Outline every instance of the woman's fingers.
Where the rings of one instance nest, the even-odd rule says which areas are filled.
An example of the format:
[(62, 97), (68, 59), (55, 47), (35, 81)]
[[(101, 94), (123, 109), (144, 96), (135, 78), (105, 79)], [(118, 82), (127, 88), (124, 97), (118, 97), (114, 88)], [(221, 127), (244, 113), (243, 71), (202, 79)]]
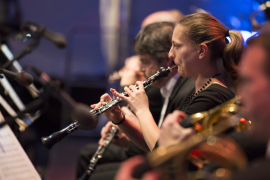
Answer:
[(134, 85), (130, 85), (129, 88), (131, 91), (132, 92), (136, 92), (137, 90), (137, 89)]
[[(127, 101), (127, 97), (119, 93), (115, 90), (114, 89), (110, 89), (110, 90), (113, 94), (114, 98), (117, 97), (121, 98), (122, 100)], [(126, 87), (127, 88), (128, 89), (126, 86), (124, 89), (124, 91)]]
[(111, 88), (110, 87), (110, 91), (111, 91), (113, 95), (113, 99), (114, 99), (118, 96), (115, 95), (118, 93), (115, 89)]
[(109, 94), (106, 93), (100, 97), (100, 102), (109, 101), (112, 99), (109, 95)]
[(136, 84), (138, 87), (139, 85), (139, 90), (144, 90), (145, 89), (143, 83), (141, 81), (137, 81)]
[(109, 94), (106, 93), (100, 97), (100, 102), (96, 104), (91, 105), (92, 109), (93, 107), (95, 111), (96, 110), (102, 106), (102, 105), (107, 104), (105, 103), (111, 100), (111, 96), (110, 98)]
[(132, 91), (127, 87), (124, 87), (125, 92), (130, 96), (132, 95)]
[[(115, 97), (120, 97), (122, 99), (121, 97), (126, 97), (116, 91), (115, 89), (111, 88), (110, 91), (111, 91), (113, 95), (113, 99), (117, 98)], [(124, 100), (124, 99), (123, 98), (123, 100)]]
[(98, 104), (93, 104), (89, 106), (92, 108), (96, 108), (94, 107)]
[(134, 93), (138, 91), (142, 91), (140, 90), (145, 91), (144, 88), (145, 90), (143, 83), (140, 81), (136, 81), (136, 86), (134, 85), (129, 86), (129, 90), (130, 88), (131, 92), (135, 92)]

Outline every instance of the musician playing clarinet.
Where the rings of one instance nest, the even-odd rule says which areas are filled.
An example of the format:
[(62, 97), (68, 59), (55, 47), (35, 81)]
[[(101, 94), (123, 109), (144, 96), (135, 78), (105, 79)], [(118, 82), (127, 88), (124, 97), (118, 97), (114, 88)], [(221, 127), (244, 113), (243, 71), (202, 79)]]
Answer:
[[(172, 45), (169, 54), (169, 60), (173, 60), (178, 67), (178, 71), (181, 76), (193, 78), (195, 87), (189, 93), (179, 107), (179, 109), (189, 114), (208, 110), (216, 106), (225, 102), (234, 97), (234, 93), (228, 89), (224, 82), (218, 69), (218, 62), (221, 61), (226, 69), (230, 72), (233, 78), (237, 78), (236, 69), (243, 48), (243, 40), (241, 34), (235, 31), (228, 31), (217, 19), (210, 15), (201, 13), (196, 13), (186, 16), (177, 23), (174, 29), (172, 39)], [(151, 151), (155, 146), (160, 136), (160, 129), (152, 123), (153, 119), (149, 111), (147, 97), (141, 82), (137, 82), (138, 90), (131, 86), (124, 88), (130, 97), (124, 97), (112, 88), (112, 91), (115, 97), (119, 97), (126, 101), (138, 118), (140, 127), (135, 126), (127, 119), (123, 120), (124, 117), (119, 107), (114, 108), (105, 113), (106, 117), (114, 123), (120, 123), (119, 128), (134, 142), (145, 149)], [(168, 128), (168, 133), (173, 133), (174, 138), (178, 137), (178, 133), (182, 132), (180, 128), (170, 130), (171, 123), (180, 123), (177, 121), (168, 123), (166, 118), (164, 122)], [(100, 107), (104, 102), (112, 99), (107, 95), (102, 95), (100, 103), (92, 106), (96, 108)], [(225, 39), (228, 35), (231, 41), (230, 43)], [(184, 129), (189, 133), (193, 129)], [(180, 111), (178, 116), (183, 117)], [(163, 142), (166, 143), (170, 144), (170, 141)]]
[[(170, 49), (171, 45), (171, 40), (172, 34), (174, 27), (174, 23), (166, 22), (157, 22), (149, 25), (142, 29), (136, 37), (134, 43), (134, 50), (138, 55), (141, 62), (140, 69), (142, 73), (143, 71), (145, 77), (148, 78), (159, 71), (160, 67), (165, 67), (163, 68), (172, 67), (175, 65), (173, 61), (168, 58), (168, 53)], [(169, 113), (170, 113), (179, 106), (185, 95), (194, 87), (192, 78), (186, 78), (182, 77), (177, 73), (177, 69), (174, 67), (167, 77), (164, 77), (151, 85), (157, 88), (161, 88), (161, 93), (163, 93), (164, 97), (162, 100), (164, 104), (161, 111), (161, 118), (157, 120), (157, 124), (150, 112), (152, 118), (148, 123), (149, 130), (152, 131), (152, 129), (159, 128), (162, 123), (164, 117)], [(123, 107), (121, 114), (125, 114), (125, 120), (121, 119), (122, 123), (111, 121), (114, 123), (128, 136), (133, 133), (136, 137), (136, 139), (131, 139), (131, 141), (144, 151), (148, 151), (150, 150), (148, 146), (145, 142), (141, 129), (140, 124), (136, 116), (131, 113), (127, 107)], [(107, 178), (112, 171), (107, 166), (107, 170), (105, 167), (102, 173), (95, 172), (90, 179)], [(91, 107), (98, 108), (102, 104), (106, 103), (108, 95), (106, 94), (101, 97), (101, 102)], [(126, 129), (122, 129), (121, 126), (125, 127), (129, 127)], [(119, 113), (121, 110), (119, 109)]]
[[(183, 128), (178, 123), (186, 118), (186, 114), (193, 114), (199, 112), (206, 111), (216, 106), (225, 102), (234, 97), (234, 93), (228, 89), (220, 73), (218, 65), (223, 66), (231, 75), (233, 79), (237, 79), (237, 68), (243, 48), (243, 39), (240, 33), (236, 31), (229, 31), (215, 18), (208, 14), (200, 13), (196, 13), (184, 17), (175, 26), (172, 38), (172, 45), (169, 54), (169, 58), (173, 60), (177, 66), (179, 74), (185, 77), (193, 77), (195, 88), (191, 90), (185, 99), (177, 109), (182, 111), (175, 111), (166, 117), (160, 130), (154, 132), (148, 133), (147, 128), (147, 121), (151, 118), (146, 110), (147, 108), (147, 100), (143, 101), (145, 98), (143, 87), (138, 90), (131, 87), (125, 89), (128, 93), (130, 97), (124, 97), (112, 89), (113, 95), (122, 98), (129, 103), (131, 108), (138, 118), (143, 132), (144, 138), (148, 145), (149, 149), (153, 149), (158, 141), (161, 146), (168, 146), (179, 143), (188, 138), (194, 132), (193, 128)], [(136, 164), (140, 164), (141, 160), (139, 157), (128, 162), (130, 167), (122, 168), (116, 178), (118, 180), (127, 179), (132, 179), (130, 176), (130, 169)], [(119, 122), (121, 118), (120, 110), (116, 108), (105, 115), (114, 122)], [(121, 125), (120, 128), (124, 130), (126, 128)], [(141, 82), (136, 83), (141, 87)], [(228, 42), (227, 38), (231, 39)]]

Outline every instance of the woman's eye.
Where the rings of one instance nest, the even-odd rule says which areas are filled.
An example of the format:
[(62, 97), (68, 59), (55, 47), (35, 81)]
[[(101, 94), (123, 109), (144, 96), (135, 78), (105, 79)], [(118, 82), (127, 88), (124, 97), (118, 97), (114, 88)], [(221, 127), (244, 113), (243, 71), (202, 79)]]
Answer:
[(177, 48), (175, 49), (179, 48), (179, 46), (174, 44), (174, 48)]

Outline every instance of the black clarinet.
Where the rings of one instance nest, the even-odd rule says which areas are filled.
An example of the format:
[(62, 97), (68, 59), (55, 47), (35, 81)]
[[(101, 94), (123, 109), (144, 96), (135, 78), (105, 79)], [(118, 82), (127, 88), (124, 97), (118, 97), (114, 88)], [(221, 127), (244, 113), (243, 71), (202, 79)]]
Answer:
[[(63, 139), (66, 136), (72, 132), (76, 131), (79, 127), (80, 129), (80, 123), (77, 121), (75, 121), (65, 128), (52, 134), (52, 135), (46, 137), (42, 137), (41, 139), (46, 148), (51, 149), (52, 146)], [(176, 67), (177, 66), (171, 67), (169, 67), (166, 69), (162, 67), (161, 66), (158, 72), (150, 77), (145, 81), (143, 83), (144, 88), (146, 88), (150, 86), (150, 85), (158, 80), (163, 77), (167, 77), (168, 75), (172, 70), (172, 69)], [(123, 100), (122, 99), (118, 97), (114, 99), (113, 99), (100, 107), (99, 109), (95, 110), (93, 109), (89, 112), (96, 116), (100, 115), (101, 114), (109, 109), (114, 106), (121, 102)], [(122, 95), (127, 96), (129, 95), (125, 92), (122, 93)], [(140, 88), (138, 86), (134, 86), (138, 89)]]
[(112, 127), (108, 136), (104, 141), (104, 145), (103, 146), (99, 146), (97, 150), (91, 159), (89, 164), (83, 175), (78, 179), (81, 180), (88, 180), (94, 171), (97, 163), (103, 156), (103, 155), (106, 151), (108, 147), (111, 143), (112, 140), (116, 135), (118, 131), (119, 130), (115, 127)]
[[(168, 76), (168, 75), (172, 68), (177, 67), (175, 66), (171, 68), (169, 67), (166, 69), (162, 67), (160, 67), (160, 70), (155, 74), (150, 77), (145, 81), (143, 83), (144, 88), (146, 88), (150, 86), (153, 83), (160, 79), (160, 78)], [(98, 115), (97, 116), (103, 113), (109, 109), (122, 101), (122, 99), (118, 97), (114, 98), (116, 99), (113, 99), (100, 107), (100, 108), (96, 110), (92, 109), (90, 112), (94, 115)], [(120, 94), (124, 96), (128, 96), (129, 95), (125, 92), (124, 92)], [(135, 88), (139, 89), (138, 85), (137, 87), (136, 85)]]

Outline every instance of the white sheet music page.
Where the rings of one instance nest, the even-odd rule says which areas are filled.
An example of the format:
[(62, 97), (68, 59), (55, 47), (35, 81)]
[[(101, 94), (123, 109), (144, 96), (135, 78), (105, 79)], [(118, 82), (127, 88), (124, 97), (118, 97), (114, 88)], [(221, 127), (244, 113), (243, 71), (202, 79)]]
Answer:
[[(0, 129), (0, 180), (41, 180), (40, 176), (39, 175), (32, 164), (30, 160), (23, 149), (12, 131), (9, 127), (10, 126), (5, 126)], [(1, 123), (4, 119), (0, 111), (0, 121)]]

